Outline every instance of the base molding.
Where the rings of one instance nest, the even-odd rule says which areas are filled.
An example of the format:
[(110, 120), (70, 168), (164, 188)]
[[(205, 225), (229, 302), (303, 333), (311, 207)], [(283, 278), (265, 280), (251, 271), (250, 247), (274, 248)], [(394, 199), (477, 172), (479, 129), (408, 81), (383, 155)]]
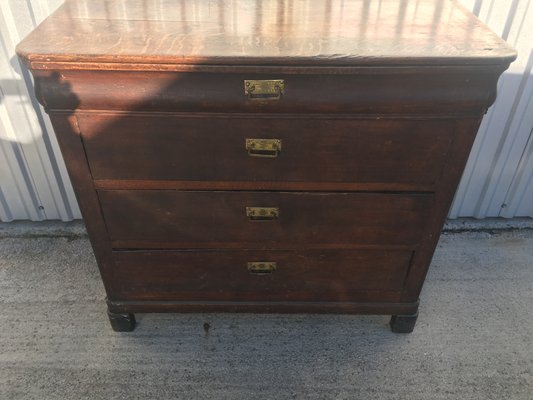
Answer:
[(127, 301), (107, 300), (109, 311), (115, 313), (201, 313), (205, 312), (268, 313), (313, 313), (385, 315), (409, 315), (417, 313), (419, 301), (408, 303), (392, 303), (344, 302), (253, 302), (213, 301)]

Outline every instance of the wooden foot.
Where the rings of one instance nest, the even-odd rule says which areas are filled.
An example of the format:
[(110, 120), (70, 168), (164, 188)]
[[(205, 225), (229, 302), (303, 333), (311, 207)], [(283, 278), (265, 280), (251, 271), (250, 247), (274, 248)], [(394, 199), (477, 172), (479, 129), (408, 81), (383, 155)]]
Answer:
[(117, 332), (130, 332), (134, 330), (136, 322), (134, 314), (126, 313), (113, 313), (108, 310), (108, 315), (112, 329)]
[(411, 315), (392, 315), (390, 322), (391, 331), (395, 333), (411, 333), (414, 329), (418, 316), (418, 312)]

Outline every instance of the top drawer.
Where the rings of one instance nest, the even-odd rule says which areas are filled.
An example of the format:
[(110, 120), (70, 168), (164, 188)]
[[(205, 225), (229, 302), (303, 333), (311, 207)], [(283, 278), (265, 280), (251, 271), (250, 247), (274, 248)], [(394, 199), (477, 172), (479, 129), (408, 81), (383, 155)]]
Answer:
[[(333, 68), (334, 73), (324, 73), (320, 68), (313, 73), (307, 68), (276, 68), (270, 72), (254, 72), (265, 69), (261, 67), (249, 67), (245, 72), (234, 72), (238, 66), (227, 66), (225, 72), (167, 72), (119, 71), (34, 71), (38, 99), (50, 110), (104, 110), (174, 112), (287, 113), (291, 114), (310, 113), (336, 114), (341, 113), (434, 115), (438, 114), (480, 115), (492, 100), (492, 86), (501, 72), (501, 68), (433, 67), (410, 68), (406, 67), (356, 68), (348, 74), (341, 68)], [(275, 96), (276, 88), (265, 98), (256, 99), (262, 96), (257, 85), (252, 95), (245, 93), (246, 81), (272, 81), (283, 80), (284, 86), (281, 96)], [(194, 70), (203, 68), (195, 65)]]
[[(79, 114), (78, 120), (93, 178), (97, 180), (126, 180), (248, 182), (316, 182), (337, 184), (354, 182), (383, 184), (384, 189), (399, 187), (391, 184), (432, 187), (441, 173), (454, 136), (454, 123), (450, 120), (389, 120), (323, 119), (270, 116), (225, 117), (221, 116), (190, 116), (182, 117), (147, 115)], [(269, 141), (266, 148), (261, 149), (265, 139)]]

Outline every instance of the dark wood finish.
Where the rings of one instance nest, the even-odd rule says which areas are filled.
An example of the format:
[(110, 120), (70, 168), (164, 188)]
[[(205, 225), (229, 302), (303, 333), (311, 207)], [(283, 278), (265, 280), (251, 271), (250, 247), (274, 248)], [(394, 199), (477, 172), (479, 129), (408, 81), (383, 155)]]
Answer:
[(414, 257), (409, 278), (406, 282), (403, 298), (404, 301), (415, 301), (419, 296), (443, 226), (456, 189), (467, 161), (469, 152), (472, 146), (477, 131), (482, 119), (465, 119), (456, 121), (456, 130), (458, 135), (453, 147), (446, 169), (446, 174), (443, 174), (432, 213), (422, 240), (420, 249), (416, 253)]
[(117, 332), (129, 332), (134, 330), (136, 323), (134, 314), (128, 313), (114, 313), (108, 310), (107, 312), (110, 323), (113, 330)]
[[(266, 118), (207, 118), (203, 116), (181, 117), (153, 116), (125, 116), (88, 114), (77, 116), (93, 178), (100, 180), (154, 180), (231, 181), (236, 179), (245, 181), (320, 182), (374, 182), (432, 186), (440, 176), (454, 136), (453, 121), (447, 120), (441, 121), (324, 119), (318, 120), (270, 117)], [(276, 158), (250, 156), (245, 148), (246, 138), (280, 139), (283, 147)]]
[(434, 185), (409, 184), (392, 182), (300, 182), (278, 181), (197, 181), (140, 180), (93, 180), (95, 189), (110, 190), (189, 190), (207, 190), (266, 191), (305, 191), (310, 192), (317, 191), (340, 192), (412, 192), (423, 193), (428, 192), (432, 193), (436, 189)]
[(113, 265), (110, 241), (105, 225), (96, 191), (93, 186), (90, 173), (76, 119), (75, 117), (67, 114), (59, 114), (51, 113), (50, 118), (54, 128), (67, 169), (70, 178), (73, 185), (78, 203), (83, 213), (86, 228), (96, 257), (107, 295), (111, 295), (109, 272)]
[[(194, 301), (317, 301), (349, 302), (366, 301), (399, 301), (412, 255), (412, 251), (386, 250), (270, 250), (146, 251), (114, 251), (115, 266), (114, 297), (123, 300)], [(274, 272), (264, 275), (255, 275), (247, 269), (247, 262), (274, 262), (278, 265)]]
[[(234, 68), (225, 67), (226, 71), (190, 72), (155, 72), (125, 71), (87, 71), (69, 70), (62, 71), (34, 70), (36, 88), (38, 97), (48, 110), (62, 109), (92, 111), (107, 111), (188, 113), (192, 112), (231, 113), (270, 113), (289, 114), (313, 113), (334, 114), (367, 114), (373, 117), (393, 116), (411, 113), (411, 117), (463, 115), (480, 115), (495, 92), (497, 78), (506, 67), (499, 65), (484, 67), (467, 65), (435, 68), (421, 67), (354, 67), (342, 74), (323, 68), (310, 72), (302, 67), (287, 70), (281, 67), (271, 67), (262, 72), (260, 67), (239, 73), (231, 72)], [(279, 101), (258, 101), (248, 99), (244, 92), (244, 79), (285, 79), (286, 90)]]
[(418, 312), (408, 315), (392, 315), (390, 322), (391, 331), (395, 333), (411, 333), (414, 329), (418, 316)]
[[(139, 247), (151, 247), (149, 243), (176, 242), (170, 247), (196, 248), (217, 247), (272, 248), (317, 245), (344, 245), (352, 243), (414, 246), (419, 240), (429, 215), (433, 200), (432, 195), (410, 194), (264, 192), (218, 192), (204, 191), (200, 192), (153, 190), (111, 190), (98, 193), (108, 233), (114, 247), (122, 248)], [(279, 219), (268, 221), (252, 221), (246, 216), (245, 207), (279, 207)]]
[(404, 314), (411, 314), (417, 311), (419, 305), (418, 301), (411, 303), (389, 302), (357, 302), (307, 301), (261, 301), (257, 302), (245, 301), (158, 301), (151, 300), (147, 301), (138, 300), (134, 301), (112, 301), (108, 299), (107, 303), (110, 311), (119, 313), (123, 312), (142, 313), (163, 313), (167, 312), (172, 313), (178, 312), (185, 313), (226, 312), (253, 313), (321, 313), (344, 314), (373, 314), (377, 315)]
[[(135, 328), (134, 312), (311, 312), (392, 314), (391, 327), (394, 332), (411, 332), (417, 319), (418, 299), (438, 238), (482, 116), (495, 99), (497, 79), (517, 54), (456, 1), (432, 0), (381, 1), (337, 0), (219, 0), (195, 3), (194, 13), (187, 1), (161, 0), (130, 0), (126, 9), (119, 0), (100, 1), (69, 0), (18, 46), (17, 51), (34, 76), (37, 97), (50, 114), (89, 233), (106, 290), (112, 328), (125, 332)], [(286, 87), (278, 100), (252, 100), (244, 93), (244, 80), (283, 79)], [(282, 151), (275, 159), (249, 157), (243, 143), (248, 138), (282, 139)], [(248, 221), (246, 207), (279, 207), (279, 218), (268, 221)], [(255, 272), (273, 272), (263, 276), (250, 275), (247, 262), (276, 262), (255, 267)]]

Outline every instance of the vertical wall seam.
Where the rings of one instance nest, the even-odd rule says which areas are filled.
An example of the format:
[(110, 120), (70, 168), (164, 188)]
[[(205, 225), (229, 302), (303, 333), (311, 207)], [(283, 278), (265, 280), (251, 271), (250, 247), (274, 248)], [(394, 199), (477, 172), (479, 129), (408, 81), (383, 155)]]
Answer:
[[(13, 132), (16, 147), (11, 146), (9, 151), (11, 159), (16, 160), (17, 174), (21, 175), (17, 184), (22, 185), (30, 207), (35, 209), (34, 214), (23, 215), (19, 212), (15, 219), (27, 218), (38, 219), (60, 218), (64, 220), (73, 220), (74, 214), (71, 204), (73, 196), (69, 197), (71, 190), (67, 191), (66, 175), (62, 173), (64, 167), (60, 168), (56, 154), (44, 116), (38, 103), (34, 96), (33, 83), (28, 71), (21, 66), (14, 52), (14, 45), (24, 33), (19, 32), (21, 26), (34, 26), (49, 14), (50, 6), (43, 0), (27, 0), (21, 3), (10, 0), (5, 0), (0, 7), (0, 13), (3, 19), (12, 20), (3, 26), (1, 39), (7, 60), (11, 59), (13, 63), (9, 66), (2, 67), (2, 73), (10, 78), (10, 98), (9, 108), (11, 112), (3, 117), (6, 121), (11, 118), (15, 129), (21, 124), (21, 131), (25, 133), (32, 142), (16, 142), (18, 129)], [(17, 198), (10, 198), (9, 194), (4, 193), (7, 201), (16, 202)], [(38, 192), (42, 191), (44, 198)]]
[(504, 40), (507, 40), (515, 18), (518, 7), (518, 5), (520, 0), (513, 0), (510, 7), (506, 22), (501, 35)]
[[(521, 158), (521, 160), (517, 169), (517, 173), (515, 176), (507, 194), (506, 195), (505, 202), (511, 203), (512, 199), (514, 203), (515, 213), (521, 204), (524, 196), (526, 192), (526, 189), (533, 178), (533, 171), (529, 171), (528, 179), (526, 184), (521, 192), (520, 198), (515, 198), (518, 191), (519, 186), (517, 183), (523, 180), (524, 174), (526, 171), (525, 167), (529, 162), (533, 154), (533, 145), (531, 145), (533, 136), (533, 128), (530, 132), (529, 138)], [(505, 211), (502, 207), (501, 214), (504, 214)]]
[(8, 221), (12, 221), (14, 219), (3, 191), (1, 186), (0, 189), (0, 208), (1, 206), (0, 213), (0, 217), (4, 220)]
[[(491, 194), (487, 194), (490, 186), (498, 187), (505, 169), (503, 168), (496, 172), (496, 168), (503, 156), (504, 163), (509, 162), (509, 157), (513, 142), (517, 139), (516, 135), (510, 137), (512, 123), (517, 115), (517, 110), (522, 98), (528, 80), (530, 76), (533, 63), (533, 57), (530, 56), (526, 69), (521, 79), (516, 92), (513, 103), (507, 116), (506, 121), (498, 142), (498, 146), (488, 175), (489, 179), (486, 180), (479, 203), (479, 209), (475, 211), (481, 215), (486, 215), (487, 210), (494, 198), (496, 192), (494, 189)], [(482, 210), (483, 204), (485, 204), (485, 210)], [(503, 153), (507, 147), (507, 154)], [(509, 190), (511, 182), (510, 181), (507, 190)]]

